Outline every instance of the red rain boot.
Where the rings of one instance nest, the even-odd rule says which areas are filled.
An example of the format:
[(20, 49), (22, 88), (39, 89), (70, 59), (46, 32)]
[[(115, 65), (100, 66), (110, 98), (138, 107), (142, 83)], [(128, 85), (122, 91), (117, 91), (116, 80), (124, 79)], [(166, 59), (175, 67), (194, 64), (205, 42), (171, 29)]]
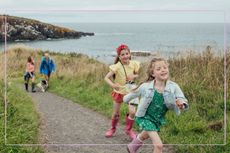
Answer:
[(142, 142), (140, 140), (139, 141), (137, 137), (133, 139), (131, 143), (127, 145), (127, 149), (129, 153), (136, 153), (138, 149), (142, 146)]
[(114, 118), (116, 119), (112, 119), (111, 124), (111, 128), (105, 133), (105, 137), (107, 137), (108, 138), (113, 136), (113, 135), (116, 131), (116, 127), (119, 120), (119, 118)]
[(134, 122), (135, 121), (128, 118), (128, 116), (130, 115), (126, 114), (126, 122), (125, 133), (132, 139), (136, 138), (136, 134), (132, 131), (132, 127)]

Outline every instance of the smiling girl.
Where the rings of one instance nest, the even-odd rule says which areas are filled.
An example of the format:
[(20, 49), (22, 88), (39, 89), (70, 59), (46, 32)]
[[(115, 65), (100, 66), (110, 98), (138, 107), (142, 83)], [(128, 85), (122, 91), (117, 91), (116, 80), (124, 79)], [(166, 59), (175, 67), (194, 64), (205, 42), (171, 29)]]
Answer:
[(148, 77), (145, 82), (140, 85), (136, 90), (124, 96), (124, 102), (129, 103), (130, 100), (137, 97), (140, 97), (140, 103), (137, 110), (135, 120), (138, 125), (142, 131), (129, 145), (128, 143), (127, 149), (129, 153), (136, 153), (138, 149), (142, 146), (142, 141), (148, 138), (150, 138), (154, 147), (153, 153), (162, 153), (163, 148), (163, 144), (158, 134), (162, 125), (165, 124), (165, 115), (168, 110), (173, 109), (178, 116), (180, 114), (180, 110), (188, 109), (188, 105), (187, 100), (184, 95), (177, 83), (173, 82), (174, 81), (169, 80), (169, 71), (168, 64), (166, 60), (162, 58), (154, 58), (150, 63), (147, 72)]
[[(114, 64), (109, 67), (110, 70), (105, 77), (105, 81), (113, 88), (112, 96), (113, 102), (113, 108), (111, 124), (111, 128), (106, 131), (105, 136), (108, 137), (112, 137), (116, 130), (116, 127), (119, 120), (120, 112), (120, 108), (123, 101), (123, 97), (126, 93), (127, 95), (127, 90), (123, 87), (127, 84), (131, 84), (135, 82), (134, 81), (138, 76), (138, 72), (140, 67), (140, 63), (136, 61), (131, 60), (131, 55), (129, 47), (127, 45), (121, 44), (117, 49), (117, 55)], [(136, 134), (132, 131), (132, 127), (134, 122), (134, 118), (136, 110), (135, 106), (130, 103), (131, 104), (127, 107), (129, 108), (129, 112), (126, 116), (126, 122), (125, 133), (132, 139), (136, 138)]]

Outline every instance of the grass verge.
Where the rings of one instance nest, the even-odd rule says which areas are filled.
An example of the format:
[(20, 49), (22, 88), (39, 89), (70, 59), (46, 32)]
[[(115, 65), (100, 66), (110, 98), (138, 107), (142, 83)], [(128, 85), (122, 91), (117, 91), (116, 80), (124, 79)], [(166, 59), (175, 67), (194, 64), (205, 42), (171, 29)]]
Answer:
[(1, 136), (0, 143), (0, 152), (3, 153), (43, 153), (43, 150), (39, 147), (30, 147), (14, 146), (6, 145), (8, 144), (34, 144), (39, 143), (38, 140), (38, 136), (39, 118), (38, 114), (37, 114), (33, 103), (30, 96), (20, 89), (14, 85), (10, 85), (7, 91), (7, 112), (6, 135), (6, 144), (4, 138), (5, 134), (4, 129), (5, 129), (4, 118), (4, 90), (2, 81), (0, 82), (1, 84), (0, 88), (1, 90), (0, 99), (2, 102), (0, 106), (0, 114), (1, 112), (0, 121), (0, 132)]

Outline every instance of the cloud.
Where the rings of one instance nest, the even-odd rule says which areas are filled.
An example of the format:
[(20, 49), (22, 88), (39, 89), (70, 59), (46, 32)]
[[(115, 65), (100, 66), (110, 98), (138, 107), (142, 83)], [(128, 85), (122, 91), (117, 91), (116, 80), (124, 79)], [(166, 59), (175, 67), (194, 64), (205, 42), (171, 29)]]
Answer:
[[(85, 19), (81, 18), (76, 18), (76, 21), (85, 22), (95, 21), (101, 22), (102, 19), (105, 19), (102, 21), (112, 21), (111, 17), (116, 21), (130, 21), (136, 20), (136, 22), (146, 22), (149, 18), (157, 22), (176, 22), (180, 21), (193, 22), (198, 22), (202, 21), (207, 22), (215, 21), (217, 22), (221, 22), (223, 18), (223, 12), (220, 16), (220, 12), (214, 13), (209, 13), (199, 12), (200, 16), (196, 14), (195, 10), (230, 10), (230, 1), (226, 0), (173, 0), (175, 1), (169, 0), (154, 1), (152, 0), (39, 0), (35, 1), (27, 0), (0, 0), (0, 13), (4, 13), (12, 15), (21, 16), (38, 19), (44, 21), (54, 21), (59, 22), (59, 20), (63, 19), (63, 21), (70, 21), (72, 15), (74, 18), (76, 12), (80, 10), (89, 10), (84, 12), (77, 12), (83, 17), (84, 15)], [(91, 10), (154, 10), (151, 12), (139, 12), (127, 13), (119, 14), (122, 16), (118, 16), (119, 12), (105, 14), (104, 16), (99, 13), (95, 13)], [(170, 15), (170, 12), (168, 12), (168, 18), (163, 15), (159, 15), (158, 10), (160, 10), (163, 12), (169, 10), (182, 10), (187, 11), (187, 15), (190, 18), (183, 17), (179, 11), (177, 15)], [(228, 18), (230, 18), (230, 12), (228, 12)], [(189, 9), (192, 12), (189, 15)], [(135, 13), (136, 17), (133, 15)], [(226, 20), (230, 21), (230, 19)]]
[(171, 9), (169, 10), (176, 9), (211, 9), (226, 10), (230, 10), (230, 1), (228, 0), (201, 0), (203, 1), (197, 0), (163, 0), (159, 1), (147, 0), (39, 0), (35, 1), (27, 0), (0, 0), (0, 4), (1, 10), (7, 9), (11, 10), (12, 9)]

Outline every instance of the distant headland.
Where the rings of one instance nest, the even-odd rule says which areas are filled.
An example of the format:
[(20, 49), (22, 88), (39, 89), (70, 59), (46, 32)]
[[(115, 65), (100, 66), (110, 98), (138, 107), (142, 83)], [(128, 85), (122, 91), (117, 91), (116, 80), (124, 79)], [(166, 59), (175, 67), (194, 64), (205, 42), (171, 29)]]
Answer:
[(77, 31), (67, 28), (41, 22), (37, 20), (30, 19), (6, 15), (0, 15), (0, 27), (1, 25), (0, 34), (0, 42), (4, 42), (4, 16), (8, 17), (7, 18), (7, 40), (10, 41), (28, 41), (39, 40), (60, 39), (62, 38), (67, 39), (75, 39), (79, 38), (83, 36), (94, 36), (94, 33), (90, 32), (83, 32)]

